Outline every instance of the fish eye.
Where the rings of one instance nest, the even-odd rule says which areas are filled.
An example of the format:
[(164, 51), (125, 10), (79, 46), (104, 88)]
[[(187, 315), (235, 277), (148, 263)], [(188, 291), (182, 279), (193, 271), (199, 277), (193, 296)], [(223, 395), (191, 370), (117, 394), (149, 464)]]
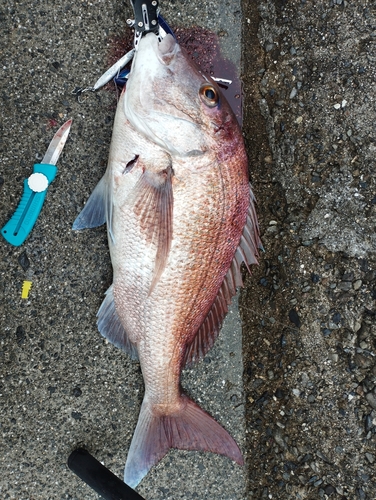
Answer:
[(213, 85), (209, 84), (205, 84), (201, 86), (199, 93), (202, 101), (209, 107), (214, 107), (218, 105), (219, 99), (219, 93), (218, 91)]

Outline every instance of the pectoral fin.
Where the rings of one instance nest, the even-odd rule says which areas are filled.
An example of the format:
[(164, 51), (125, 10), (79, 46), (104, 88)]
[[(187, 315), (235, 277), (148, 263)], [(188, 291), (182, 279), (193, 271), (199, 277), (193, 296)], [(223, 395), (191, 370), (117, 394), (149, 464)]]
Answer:
[(173, 229), (172, 219), (173, 213), (173, 199), (172, 182), (173, 172), (171, 166), (159, 172), (152, 172), (147, 170), (143, 173), (135, 186), (132, 196), (134, 197), (134, 211), (139, 218), (141, 231), (146, 238), (147, 242), (156, 245), (157, 249), (155, 261), (155, 265), (153, 277), (149, 292), (150, 295), (158, 282), (166, 265), (171, 246)]

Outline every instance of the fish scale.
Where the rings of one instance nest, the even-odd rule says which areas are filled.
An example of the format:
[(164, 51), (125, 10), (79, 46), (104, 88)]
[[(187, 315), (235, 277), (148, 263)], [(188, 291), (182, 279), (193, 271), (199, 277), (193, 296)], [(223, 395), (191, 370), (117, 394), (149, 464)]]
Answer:
[(115, 117), (107, 171), (73, 225), (76, 230), (107, 222), (108, 238), (113, 270), (113, 282), (98, 313), (98, 330), (113, 344), (139, 359), (145, 384), (145, 392), (138, 421), (128, 454), (124, 475), (124, 481), (134, 488), (153, 466), (172, 448), (209, 451), (225, 455), (241, 465), (243, 460), (240, 450), (228, 432), (184, 394), (180, 386), (180, 374), (185, 365), (200, 360), (213, 345), (237, 286), (242, 284), (240, 265), (257, 263), (258, 249), (261, 245), (253, 195), (249, 187), (247, 159), (242, 137), (236, 118), (214, 82), (200, 71), (187, 57), (172, 36), (168, 34), (160, 43), (155, 34), (148, 34), (140, 39), (125, 91), (120, 96)]

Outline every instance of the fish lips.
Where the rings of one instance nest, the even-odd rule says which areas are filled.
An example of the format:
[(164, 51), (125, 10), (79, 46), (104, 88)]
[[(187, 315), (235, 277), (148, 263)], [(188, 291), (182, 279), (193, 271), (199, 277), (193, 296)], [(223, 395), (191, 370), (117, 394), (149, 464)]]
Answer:
[(179, 49), (179, 47), (175, 39), (172, 35), (168, 34), (156, 45), (156, 54), (161, 63), (167, 65), (171, 64), (172, 61)]
[[(180, 50), (178, 43), (172, 35), (168, 34), (160, 41), (154, 33), (148, 33), (139, 41), (139, 47), (134, 59), (133, 66), (135, 66), (137, 59), (145, 58), (151, 62), (153, 58), (150, 52), (152, 50), (160, 63), (163, 65), (167, 66), (171, 64), (174, 58)], [(153, 71), (152, 64), (149, 67), (151, 72)]]

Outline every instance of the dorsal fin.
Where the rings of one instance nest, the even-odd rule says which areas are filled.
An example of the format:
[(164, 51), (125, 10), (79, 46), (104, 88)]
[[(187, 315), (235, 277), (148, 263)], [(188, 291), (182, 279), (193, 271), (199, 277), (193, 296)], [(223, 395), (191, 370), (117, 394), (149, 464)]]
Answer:
[(204, 358), (206, 354), (212, 347), (218, 335), (223, 321), (228, 311), (228, 303), (224, 296), (223, 289), (223, 284), (206, 318), (198, 331), (191, 344), (187, 348), (185, 356), (185, 364), (190, 365)]
[(241, 264), (244, 262), (250, 272), (249, 265), (258, 263), (257, 259), (259, 254), (259, 249), (263, 248), (260, 240), (259, 229), (254, 203), (254, 197), (252, 191), (250, 193), (250, 205), (248, 210), (246, 222), (240, 242), (230, 267), (223, 281), (217, 296), (214, 301), (212, 306), (192, 342), (187, 347), (185, 357), (185, 364), (189, 365), (201, 360), (212, 347), (218, 335), (224, 319), (228, 311), (228, 306), (236, 292), (237, 287), (243, 286), (243, 282), (241, 272)]

